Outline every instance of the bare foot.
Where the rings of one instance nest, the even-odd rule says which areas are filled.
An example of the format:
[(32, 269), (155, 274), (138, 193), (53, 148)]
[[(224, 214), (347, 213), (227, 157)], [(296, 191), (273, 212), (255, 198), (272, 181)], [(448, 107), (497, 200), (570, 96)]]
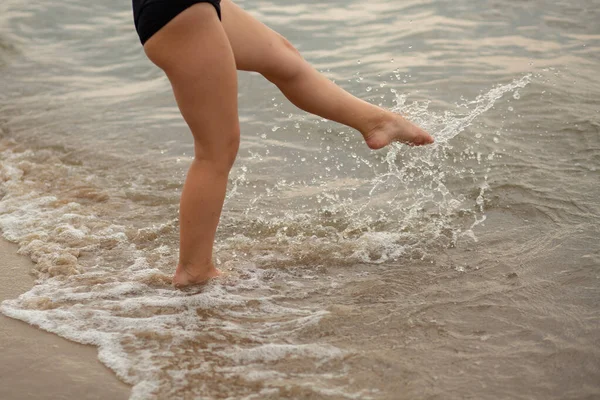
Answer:
[(388, 145), (392, 142), (400, 142), (415, 146), (430, 144), (434, 142), (433, 137), (426, 132), (397, 114), (390, 112), (386, 112), (373, 126), (373, 127), (366, 132), (362, 132), (368, 146), (372, 149), (380, 149)]
[(217, 269), (211, 264), (209, 268), (199, 271), (201, 272), (195, 271), (189, 266), (184, 267), (181, 263), (177, 267), (175, 274), (173, 278), (173, 286), (177, 288), (183, 288), (194, 285), (199, 285), (207, 283), (211, 279), (221, 275), (221, 272)]

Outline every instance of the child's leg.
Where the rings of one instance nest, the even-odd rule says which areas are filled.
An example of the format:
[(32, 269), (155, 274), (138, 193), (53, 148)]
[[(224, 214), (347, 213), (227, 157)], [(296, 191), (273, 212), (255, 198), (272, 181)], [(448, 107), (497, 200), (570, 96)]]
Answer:
[(276, 85), (290, 101), (303, 110), (357, 129), (363, 136), (370, 148), (381, 148), (393, 141), (401, 141), (416, 145), (432, 143), (434, 138), (398, 115), (354, 97), (327, 79), (306, 62), (297, 51), (286, 39), (257, 20), (229, 0), (221, 0), (223, 24), (233, 50), (238, 69), (259, 72)]
[(237, 81), (234, 57), (228, 39), (213, 6), (207, 3), (199, 3), (181, 13), (147, 41), (144, 47), (148, 57), (166, 73), (171, 83), (178, 106), (194, 137), (195, 149), (194, 158), (184, 185), (180, 208), (180, 261), (173, 281), (176, 286), (183, 286), (204, 281), (219, 274), (212, 262), (212, 251), (215, 234), (225, 196), (228, 174), (236, 156), (239, 143), (239, 126), (237, 108)]

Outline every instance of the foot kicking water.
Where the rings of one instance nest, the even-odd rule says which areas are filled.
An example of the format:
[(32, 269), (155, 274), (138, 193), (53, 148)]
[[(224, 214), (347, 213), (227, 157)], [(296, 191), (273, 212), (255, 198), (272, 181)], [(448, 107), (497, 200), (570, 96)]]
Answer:
[(363, 134), (366, 143), (372, 150), (380, 149), (388, 145), (393, 142), (401, 142), (413, 146), (425, 145), (434, 143), (433, 137), (423, 130), (405, 119), (401, 116), (390, 112), (387, 112), (380, 122), (375, 124), (373, 128)]

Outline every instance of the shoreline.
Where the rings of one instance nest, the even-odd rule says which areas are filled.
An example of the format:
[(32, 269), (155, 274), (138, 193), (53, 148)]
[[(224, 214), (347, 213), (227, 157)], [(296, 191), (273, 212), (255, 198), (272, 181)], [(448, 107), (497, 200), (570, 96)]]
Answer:
[[(78, 344), (41, 330), (25, 323), (0, 314), (0, 398), (6, 400), (40, 399), (57, 400), (63, 399), (98, 400), (102, 399), (125, 400), (129, 398), (131, 387), (117, 379), (113, 372), (99, 362), (97, 355), (97, 349), (93, 346)], [(29, 272), (34, 264), (25, 257), (17, 254), (17, 246), (0, 238), (0, 301), (17, 297), (31, 288), (35, 281)]]

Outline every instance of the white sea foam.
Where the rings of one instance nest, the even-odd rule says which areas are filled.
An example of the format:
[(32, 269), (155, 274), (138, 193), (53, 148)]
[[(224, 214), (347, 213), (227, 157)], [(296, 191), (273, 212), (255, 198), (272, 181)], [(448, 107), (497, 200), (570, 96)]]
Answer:
[(267, 344), (249, 349), (233, 349), (227, 356), (236, 362), (242, 364), (265, 363), (277, 361), (286, 358), (293, 358), (308, 357), (320, 360), (342, 357), (344, 353), (338, 349), (330, 346), (312, 345)]

